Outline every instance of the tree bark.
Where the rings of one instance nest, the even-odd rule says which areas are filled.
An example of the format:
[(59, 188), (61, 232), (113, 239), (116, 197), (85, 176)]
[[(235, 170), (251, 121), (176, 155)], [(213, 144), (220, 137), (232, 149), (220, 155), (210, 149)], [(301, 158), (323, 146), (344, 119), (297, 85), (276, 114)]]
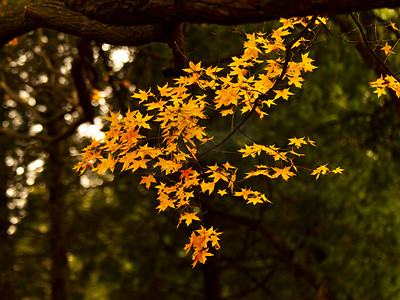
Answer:
[(201, 23), (231, 25), (260, 22), (275, 19), (282, 17), (303, 16), (314, 14), (325, 15), (333, 15), (358, 10), (365, 10), (384, 7), (400, 7), (400, 0), (298, 0), (204, 0), (200, 1), (170, 0), (29, 0), (21, 0), (17, 5), (11, 4), (0, 5), (0, 47), (9, 41), (18, 36), (40, 27), (49, 28), (104, 43), (120, 45), (139, 45), (156, 41), (168, 42), (171, 28), (169, 24), (186, 23)]
[(171, 26), (165, 25), (149, 25), (133, 26), (129, 27), (125, 26), (114, 26), (102, 23), (91, 19), (79, 13), (66, 8), (63, 2), (58, 0), (31, 0), (29, 1), (22, 1), (21, 4), (0, 6), (0, 48), (15, 37), (29, 32), (38, 28), (48, 28), (74, 35), (87, 38), (102, 43), (107, 43), (117, 45), (140, 45), (157, 41), (167, 43)]

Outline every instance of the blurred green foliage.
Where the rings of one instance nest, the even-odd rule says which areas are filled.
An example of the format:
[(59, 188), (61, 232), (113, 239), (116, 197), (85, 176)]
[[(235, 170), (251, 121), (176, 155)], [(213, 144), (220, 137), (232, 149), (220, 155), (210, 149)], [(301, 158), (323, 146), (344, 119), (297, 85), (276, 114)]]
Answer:
[[(228, 299), (316, 299), (328, 289), (330, 295), (320, 299), (397, 299), (400, 295), (398, 248), (400, 223), (399, 156), (400, 152), (399, 115), (390, 105), (391, 98), (378, 99), (367, 84), (378, 76), (366, 65), (354, 46), (321, 29), (309, 51), (318, 68), (306, 77), (303, 88), (287, 102), (280, 102), (262, 122), (254, 118), (242, 128), (245, 135), (237, 134), (221, 150), (229, 150), (230, 145), (249, 141), (246, 136), (267, 144), (287, 144), (287, 138), (308, 136), (317, 142), (317, 149), (312, 149), (303, 160), (305, 167), (314, 168), (319, 161), (346, 169), (343, 175), (322, 177), (317, 181), (307, 173), (287, 182), (261, 179), (253, 181), (254, 188), (266, 190), (273, 204), (252, 206), (230, 197), (206, 199), (204, 205), (206, 222), (222, 231), (221, 250), (204, 265), (191, 269), (190, 256), (185, 256), (183, 245), (188, 242), (185, 230), (176, 230), (177, 216), (173, 211), (157, 215), (154, 193), (138, 185), (140, 178), (127, 173), (97, 175), (89, 172), (80, 177), (71, 170), (78, 158), (76, 153), (88, 144), (88, 139), (76, 134), (67, 140), (68, 154), (66, 161), (68, 211), (68, 259), (70, 270), (72, 299)], [(2, 207), (2, 230), (8, 230), (7, 242), (0, 242), (0, 251), (9, 255), (9, 268), (2, 268), (1, 272), (11, 272), (15, 299), (50, 299), (49, 221), (46, 164), (34, 176), (34, 184), (27, 184), (27, 166), (38, 158), (46, 160), (46, 149), (30, 142), (12, 140), (0, 145), (3, 154), (14, 162), (1, 165), (2, 171), (9, 170), (6, 203)], [(124, 64), (121, 69), (115, 70), (110, 55), (120, 47), (94, 45), (96, 71), (108, 80), (99, 79), (107, 94), (106, 103), (96, 106), (97, 116), (137, 105), (129, 97), (131, 90), (122, 84), (127, 79), (137, 88), (154, 87), (172, 79), (163, 77), (163, 70), (172, 66), (173, 62), (169, 48), (162, 44), (151, 44), (135, 48), (125, 48), (133, 58), (133, 62)], [(45, 62), (35, 47), (63, 48), (52, 57), (59, 69), (66, 66), (76, 51), (74, 38), (45, 30), (21, 37), (18, 46), (7, 46), (0, 53), (2, 80), (7, 76), (7, 84), (18, 93), (28, 80), (47, 72)], [(188, 25), (186, 29), (186, 52), (190, 60), (202, 60), (205, 65), (226, 65), (232, 55), (240, 54), (243, 32), (269, 30), (273, 23), (236, 27)], [(27, 133), (33, 124), (28, 113), (21, 106), (2, 105), (2, 126), (13, 123), (12, 116), (18, 115), (22, 122), (12, 125), (19, 133)], [(210, 130), (218, 140), (224, 137), (230, 125), (216, 117), (209, 120)], [(206, 160), (224, 162), (228, 159), (223, 151), (206, 156)], [(73, 87), (70, 75), (66, 72), (62, 87), (72, 93)], [(230, 162), (245, 170), (249, 163), (239, 157)], [(330, 23), (330, 30), (341, 36), (345, 35), (335, 23)], [(18, 222), (10, 224), (4, 217), (18, 216)], [(25, 199), (26, 204), (14, 205), (17, 199)], [(392, 57), (391, 65), (398, 65), (399, 59)], [(27, 60), (19, 63), (18, 58), (27, 55)], [(0, 88), (0, 96), (4, 98), (6, 93)], [(23, 167), (26, 172), (17, 172), (18, 167)]]

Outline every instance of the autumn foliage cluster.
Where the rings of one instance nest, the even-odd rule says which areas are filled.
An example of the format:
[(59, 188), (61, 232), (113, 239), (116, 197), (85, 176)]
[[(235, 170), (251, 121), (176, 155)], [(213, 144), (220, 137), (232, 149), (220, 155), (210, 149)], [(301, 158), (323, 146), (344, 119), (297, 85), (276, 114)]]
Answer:
[[(221, 232), (204, 224), (201, 204), (203, 197), (222, 197), (228, 195), (243, 199), (246, 204), (265, 204), (270, 202), (266, 194), (251, 187), (252, 177), (263, 176), (269, 180), (281, 178), (286, 181), (297, 174), (302, 169), (318, 179), (320, 175), (343, 172), (341, 168), (329, 169), (326, 163), (312, 170), (299, 166), (296, 162), (303, 154), (300, 149), (305, 146), (315, 146), (315, 141), (305, 137), (293, 137), (283, 146), (261, 144), (247, 136), (249, 142), (236, 149), (229, 149), (233, 156), (240, 156), (254, 166), (246, 173), (229, 162), (209, 165), (202, 159), (209, 153), (220, 147), (254, 115), (262, 119), (268, 115), (269, 108), (282, 100), (287, 100), (294, 94), (294, 90), (302, 87), (305, 73), (312, 72), (316, 68), (307, 51), (314, 28), (327, 21), (323, 18), (308, 17), (304, 18), (281, 19), (281, 26), (268, 34), (263, 32), (246, 34), (243, 55), (232, 58), (232, 62), (224, 69), (217, 66), (203, 66), (201, 62), (189, 64), (189, 68), (183, 70), (186, 74), (175, 79), (175, 85), (166, 84), (155, 90), (139, 90), (131, 96), (139, 108), (122, 114), (112, 112), (106, 119), (110, 123), (103, 140), (95, 140), (82, 151), (82, 159), (74, 169), (83, 173), (87, 167), (99, 173), (118, 170), (123, 171), (140, 172), (142, 184), (148, 189), (155, 189), (157, 196), (157, 208), (160, 213), (170, 208), (179, 212), (178, 227), (183, 223), (194, 228), (185, 247), (186, 252), (192, 251), (193, 267), (199, 262), (204, 263), (214, 250), (218, 250)], [(215, 141), (207, 131), (207, 117), (216, 113), (222, 118), (230, 118), (231, 128), (222, 141)], [(384, 79), (374, 84), (380, 88)]]

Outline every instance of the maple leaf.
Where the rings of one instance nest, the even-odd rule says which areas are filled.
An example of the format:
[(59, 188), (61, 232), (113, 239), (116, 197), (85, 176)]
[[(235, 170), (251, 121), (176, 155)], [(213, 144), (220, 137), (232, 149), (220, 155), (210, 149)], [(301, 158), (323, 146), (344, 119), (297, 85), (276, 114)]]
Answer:
[(333, 173), (338, 174), (343, 174), (341, 173), (345, 170), (339, 167), (335, 168), (337, 169), (332, 170)]
[(220, 188), (217, 192), (221, 197), (225, 195), (226, 194), (227, 194), (226, 190), (220, 190)]
[(171, 160), (167, 160), (160, 157), (158, 157), (158, 161), (159, 160), (155, 165), (155, 167), (160, 166), (161, 170), (165, 172), (166, 176), (167, 175), (176, 171), (180, 169), (182, 165), (183, 164), (177, 163)]
[(139, 112), (141, 111), (137, 111), (135, 115), (135, 123), (139, 128), (143, 127), (144, 128), (150, 129), (150, 125), (146, 122), (149, 121), (153, 117), (148, 115), (144, 116)]
[(299, 76), (291, 76), (293, 77), (289, 77), (288, 84), (290, 85), (294, 84), (297, 88), (300, 88), (302, 86), (302, 82), (305, 80), (301, 77)]
[(377, 93), (378, 97), (378, 98), (382, 95), (386, 95), (386, 92), (385, 88), (376, 88), (376, 90), (372, 93)]
[(400, 30), (396, 27), (396, 24), (391, 21), (390, 20), (390, 25), (393, 30), (398, 31)]
[(237, 169), (237, 168), (233, 166), (227, 161), (226, 163), (222, 164), (226, 170), (231, 169)]
[(220, 114), (224, 117), (228, 115), (234, 114), (234, 112), (232, 108), (226, 110), (222, 110), (221, 109)]
[(211, 256), (215, 255), (209, 252), (208, 253), (208, 248), (201, 251), (197, 252), (193, 255), (193, 259), (194, 261), (192, 265), (192, 269), (193, 268), (196, 266), (197, 262), (204, 264), (207, 258), (207, 256)]
[(291, 166), (287, 166), (289, 167), (284, 167), (283, 169), (275, 167), (272, 167), (272, 169), (276, 172), (270, 177), (272, 178), (276, 178), (280, 176), (286, 181), (291, 177), (295, 175), (296, 174), (290, 171)]
[(114, 158), (112, 157), (110, 153), (109, 153), (107, 158), (100, 158), (101, 163), (100, 163), (92, 170), (97, 171), (98, 174), (100, 174), (104, 172), (109, 169), (110, 169), (111, 172), (113, 172), (115, 167), (116, 162)]
[(383, 50), (385, 53), (385, 55), (391, 54), (395, 54), (392, 50), (391, 52), (392, 46), (388, 45), (387, 41), (385, 45), (385, 46), (380, 49)]
[(308, 143), (312, 146), (316, 147), (316, 145), (315, 141), (314, 141), (309, 138), (307, 138)]
[(275, 98), (274, 99), (274, 100), (282, 97), (283, 99), (288, 100), (288, 99), (290, 95), (295, 95), (289, 91), (289, 88), (286, 88), (282, 90), (274, 90), (274, 91), (276, 94)]
[(157, 182), (153, 175), (150, 175), (146, 176), (142, 176), (142, 179), (139, 184), (145, 184), (146, 188), (149, 189), (151, 184), (151, 183), (155, 183)]
[(157, 85), (157, 89), (159, 90), (160, 94), (162, 97), (169, 96), (173, 93), (169, 93), (173, 90), (173, 87), (168, 87), (168, 83), (167, 83), (162, 87), (161, 87)]
[(293, 19), (280, 18), (280, 23), (282, 23), (282, 27), (283, 29), (290, 28), (294, 28)]
[(328, 165), (327, 164), (323, 165), (312, 171), (311, 175), (316, 176), (316, 180), (318, 179), (320, 175), (324, 175), (328, 173), (329, 172), (329, 168), (325, 167)]
[(311, 64), (314, 60), (308, 57), (309, 53), (310, 52), (301, 55), (302, 59), (302, 66), (304, 71), (307, 72), (312, 72), (313, 70), (314, 69), (318, 67), (314, 66)]
[(142, 103), (143, 101), (147, 101), (149, 96), (153, 96), (152, 92), (151, 94), (151, 90), (150, 88), (147, 92), (142, 90), (138, 90), (140, 91), (138, 93), (134, 93), (131, 97), (133, 98), (137, 98), (139, 99), (139, 103)]
[(236, 192), (235, 191), (234, 196), (243, 197), (244, 200), (247, 200), (249, 196), (252, 192), (251, 189), (242, 188), (240, 192)]
[(307, 143), (304, 139), (306, 138), (304, 137), (303, 137), (299, 139), (295, 137), (294, 138), (290, 138), (289, 141), (290, 141), (288, 145), (293, 145), (297, 148), (300, 148), (302, 144), (307, 144)]
[(272, 105), (278, 105), (275, 103), (275, 99), (268, 99), (270, 100), (266, 100), (262, 102), (268, 106), (269, 109)]
[(193, 221), (200, 221), (200, 218), (195, 215), (198, 213), (192, 212), (194, 213), (189, 213), (185, 212), (185, 213), (180, 215), (179, 222), (177, 226), (177, 228), (178, 228), (181, 222), (184, 221), (188, 227), (192, 222)]
[(277, 30), (273, 30), (273, 34), (270, 36), (277, 41), (277, 42), (282, 41), (282, 36), (285, 36), (290, 34), (291, 33), (287, 30), (282, 28), (278, 28)]
[(162, 192), (158, 197), (157, 199), (160, 201), (160, 204), (155, 208), (159, 210), (159, 212), (164, 211), (169, 207), (174, 208), (175, 208), (174, 202), (176, 202), (176, 200), (172, 198), (169, 197), (166, 193)]
[(209, 195), (214, 191), (215, 183), (214, 181), (208, 182), (202, 181), (200, 184), (201, 189), (204, 194), (207, 190), (209, 194)]
[(190, 180), (190, 175), (195, 173), (195, 171), (190, 168), (188, 169), (179, 171), (181, 172), (180, 179), (184, 178), (186, 182)]
[(110, 121), (111, 123), (111, 127), (120, 122), (121, 116), (120, 112), (114, 113), (111, 111), (110, 112), (110, 117), (104, 117), (104, 119)]
[(201, 61), (196, 64), (192, 63), (194, 62), (189, 62), (189, 68), (184, 69), (182, 70), (188, 73), (199, 72), (205, 69), (201, 67)]
[[(260, 203), (264, 203), (264, 200), (258, 195), (254, 195), (252, 196), (247, 199), (247, 203), (245, 204), (251, 204), (255, 205)], [(269, 200), (268, 202), (270, 202)]]

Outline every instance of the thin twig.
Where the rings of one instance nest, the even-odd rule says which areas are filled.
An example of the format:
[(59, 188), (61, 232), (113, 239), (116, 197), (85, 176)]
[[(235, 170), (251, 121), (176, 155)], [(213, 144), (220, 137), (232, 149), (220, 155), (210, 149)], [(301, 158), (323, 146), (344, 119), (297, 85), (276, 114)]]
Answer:
[(383, 67), (387, 72), (389, 74), (395, 78), (398, 82), (400, 82), (398, 78), (396, 76), (389, 68), (385, 63), (376, 53), (371, 47), (363, 29), (362, 26), (356, 17), (355, 17), (353, 13), (350, 13), (351, 18), (352, 18), (359, 30), (362, 38), (368, 50)]

